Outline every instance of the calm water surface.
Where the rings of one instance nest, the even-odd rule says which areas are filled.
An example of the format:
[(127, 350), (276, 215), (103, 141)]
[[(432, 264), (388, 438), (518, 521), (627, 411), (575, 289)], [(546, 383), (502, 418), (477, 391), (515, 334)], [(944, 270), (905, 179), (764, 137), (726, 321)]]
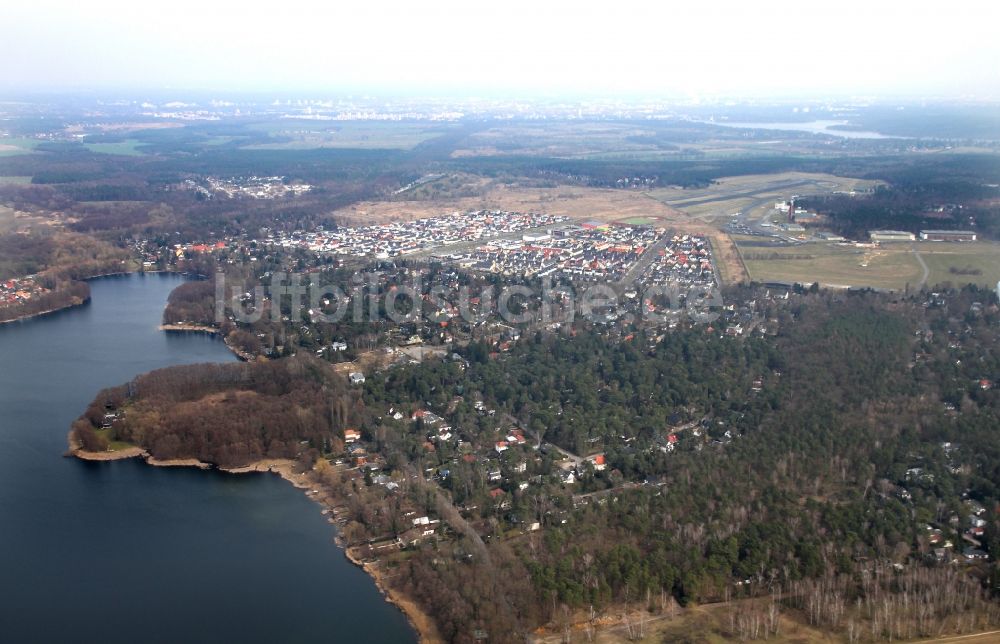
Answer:
[(369, 577), (348, 562), (331, 541), (334, 533), (314, 503), (275, 475), (232, 475), (181, 468), (153, 468), (137, 460), (92, 464), (62, 457), (69, 425), (102, 387), (123, 383), (139, 373), (169, 365), (234, 359), (222, 342), (199, 334), (168, 335), (156, 329), (168, 294), (183, 279), (173, 275), (136, 275), (93, 281), (90, 305), (25, 322), (0, 326), (0, 642), (413, 642), (415, 638), (402, 613), (383, 601)]
[(849, 139), (891, 139), (906, 138), (886, 135), (873, 131), (839, 129), (835, 126), (847, 125), (849, 121), (839, 120), (819, 120), (807, 122), (737, 122), (721, 120), (717, 121), (699, 121), (703, 123), (727, 127), (746, 129), (755, 129), (806, 132), (813, 134), (822, 134)]

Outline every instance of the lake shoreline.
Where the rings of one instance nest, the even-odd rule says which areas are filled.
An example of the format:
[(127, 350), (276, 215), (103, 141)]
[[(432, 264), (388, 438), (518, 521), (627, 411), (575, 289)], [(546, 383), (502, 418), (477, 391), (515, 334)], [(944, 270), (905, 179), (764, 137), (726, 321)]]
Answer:
[(188, 332), (193, 333), (203, 333), (211, 335), (218, 335), (220, 332), (218, 328), (207, 325), (184, 323), (180, 323), (168, 324), (166, 323), (159, 326), (159, 330), (166, 332), (184, 333)]
[[(205, 470), (214, 469), (230, 474), (269, 473), (277, 474), (296, 488), (304, 491), (307, 497), (319, 504), (329, 523), (336, 525), (336, 508), (343, 505), (343, 499), (337, 491), (324, 484), (311, 472), (297, 472), (297, 462), (289, 459), (263, 459), (238, 467), (221, 467), (192, 458), (174, 459), (157, 459), (141, 446), (133, 446), (100, 452), (86, 451), (70, 431), (67, 439), (69, 448), (65, 456), (92, 462), (104, 462), (140, 458), (148, 465), (156, 467), (191, 467)], [(437, 644), (444, 641), (431, 617), (410, 597), (389, 585), (378, 561), (366, 561), (335, 532), (333, 540), (347, 560), (364, 571), (372, 580), (385, 601), (400, 610), (421, 642)], [(183, 323), (179, 324), (160, 324), (159, 330), (166, 333), (198, 333), (221, 337), (229, 350), (241, 361), (252, 361), (256, 357), (244, 353), (231, 345), (218, 328), (207, 325)], [(137, 274), (153, 272), (138, 270)], [(174, 271), (157, 271), (169, 273)]]
[(30, 320), (43, 317), (71, 309), (84, 306), (91, 302), (89, 294), (88, 297), (80, 301), (70, 302), (64, 305), (38, 312), (26, 314), (5, 320), (0, 320), (0, 325), (11, 324)]
[(231, 344), (228, 337), (223, 337), (220, 329), (207, 325), (188, 323), (178, 323), (174, 324), (164, 324), (160, 325), (159, 330), (168, 333), (198, 333), (221, 337), (223, 342), (236, 358), (244, 362), (251, 362), (257, 359), (254, 355), (239, 349)]
[[(193, 467), (204, 470), (213, 469), (229, 474), (237, 475), (257, 473), (269, 473), (276, 474), (296, 488), (305, 491), (307, 497), (321, 506), (330, 523), (335, 525), (336, 507), (343, 504), (335, 492), (320, 482), (309, 472), (296, 472), (297, 462), (291, 459), (262, 459), (239, 467), (221, 467), (192, 458), (180, 459), (156, 459), (146, 450), (137, 446), (103, 452), (85, 451), (71, 433), (68, 437), (69, 449), (65, 455), (92, 462), (101, 462), (141, 458), (146, 464), (157, 467)], [(378, 561), (365, 561), (354, 552), (353, 547), (344, 543), (336, 531), (333, 541), (351, 563), (363, 570), (373, 581), (386, 602), (395, 606), (402, 612), (422, 643), (435, 644), (444, 642), (433, 620), (411, 597), (387, 584), (383, 572), (378, 566)]]
[[(22, 315), (6, 320), (0, 320), (0, 325), (15, 323), (34, 319), (86, 305), (92, 301), (89, 292), (87, 297), (77, 302), (70, 302), (63, 305), (42, 311)], [(81, 282), (88, 283), (93, 280), (98, 280), (104, 278), (126, 276), (136, 274), (179, 274), (183, 275), (185, 273), (179, 271), (165, 270), (150, 271), (142, 270), (134, 270), (130, 271), (117, 271), (89, 276), (75, 280)], [(201, 278), (206, 277), (199, 274), (194, 274)]]

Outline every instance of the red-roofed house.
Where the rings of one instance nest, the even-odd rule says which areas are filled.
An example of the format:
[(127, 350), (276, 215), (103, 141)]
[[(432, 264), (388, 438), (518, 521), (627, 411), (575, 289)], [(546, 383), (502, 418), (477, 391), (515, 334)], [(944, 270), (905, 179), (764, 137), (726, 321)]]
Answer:
[(593, 466), (596, 471), (604, 471), (606, 468), (606, 459), (604, 454), (598, 454), (593, 456), (592, 456), (587, 459)]

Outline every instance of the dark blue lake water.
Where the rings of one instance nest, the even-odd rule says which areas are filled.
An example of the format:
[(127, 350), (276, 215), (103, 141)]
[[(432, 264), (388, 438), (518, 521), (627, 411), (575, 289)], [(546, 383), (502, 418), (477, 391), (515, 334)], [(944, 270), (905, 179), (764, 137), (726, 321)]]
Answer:
[(197, 334), (171, 335), (157, 329), (168, 293), (183, 280), (175, 275), (134, 275), (93, 281), (91, 304), (29, 321), (0, 326), (0, 642), (413, 642), (416, 638), (401, 612), (384, 601), (369, 577), (348, 562), (332, 542), (333, 530), (312, 501), (275, 475), (233, 475), (183, 468), (154, 468), (136, 460), (92, 464), (64, 457), (68, 427), (101, 388), (125, 382), (137, 374), (167, 365), (234, 359), (221, 341)]

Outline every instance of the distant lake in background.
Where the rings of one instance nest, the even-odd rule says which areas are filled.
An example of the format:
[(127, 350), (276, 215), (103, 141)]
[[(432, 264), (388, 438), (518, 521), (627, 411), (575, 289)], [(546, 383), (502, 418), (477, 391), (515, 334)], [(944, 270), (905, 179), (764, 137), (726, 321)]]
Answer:
[(742, 122), (720, 121), (698, 121), (707, 124), (744, 129), (755, 129), (805, 132), (815, 134), (822, 134), (851, 139), (881, 139), (904, 138), (885, 135), (877, 132), (845, 129), (838, 129), (838, 126), (847, 126), (850, 122), (841, 120), (819, 120), (807, 122)]
[(349, 562), (332, 542), (334, 531), (313, 502), (276, 475), (233, 475), (195, 469), (150, 467), (139, 460), (91, 463), (64, 457), (69, 426), (101, 388), (124, 383), (140, 373), (171, 365), (235, 360), (222, 341), (205, 335), (163, 333), (158, 328), (167, 296), (184, 278), (164, 273), (99, 279), (91, 282), (92, 303), (40, 318), (0, 326), (0, 641), (29, 642), (414, 642), (417, 638), (401, 612), (382, 598), (370, 577)]

